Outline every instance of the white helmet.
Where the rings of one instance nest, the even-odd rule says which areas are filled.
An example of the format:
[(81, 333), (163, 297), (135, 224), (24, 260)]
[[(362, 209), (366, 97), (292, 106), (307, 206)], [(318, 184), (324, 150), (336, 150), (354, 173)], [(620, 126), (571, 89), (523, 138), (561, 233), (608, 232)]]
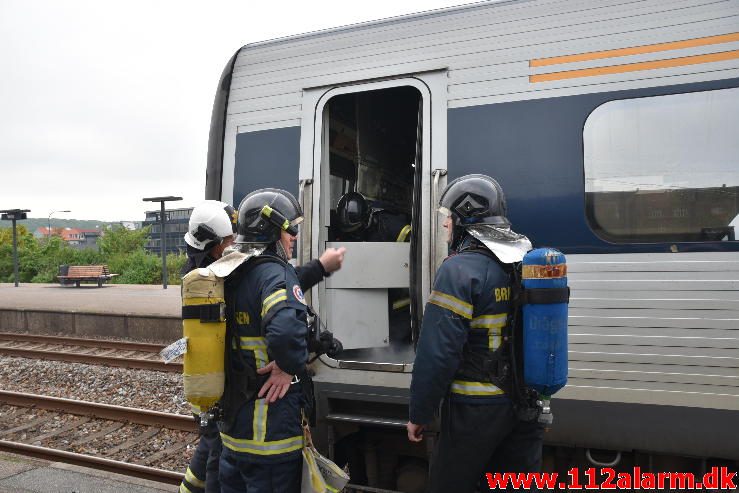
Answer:
[(191, 214), (188, 227), (188, 231), (184, 237), (186, 243), (196, 249), (205, 251), (216, 245), (221, 243), (224, 239), (231, 236), (235, 233), (237, 214), (233, 207), (223, 202), (212, 200), (208, 200), (195, 207)]

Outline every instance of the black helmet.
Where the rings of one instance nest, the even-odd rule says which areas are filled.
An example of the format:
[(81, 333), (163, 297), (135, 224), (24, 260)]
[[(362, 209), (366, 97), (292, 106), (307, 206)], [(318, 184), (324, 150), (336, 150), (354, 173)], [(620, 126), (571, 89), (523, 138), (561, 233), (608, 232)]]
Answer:
[(238, 209), (238, 223), (236, 243), (247, 243), (270, 244), (280, 239), (280, 232), (284, 230), (293, 235), (297, 235), (297, 226), (303, 219), (303, 214), (300, 206), (294, 196), (288, 192), (280, 189), (267, 188), (252, 192), (243, 199)]
[(501, 186), (491, 177), (479, 174), (472, 174), (457, 178), (448, 184), (441, 196), (439, 204), (441, 213), (452, 215), (454, 229), (452, 239), (453, 246), (461, 236), (467, 226), (475, 224), (489, 224), (505, 226), (510, 226), (510, 222), (506, 219), (507, 209), (505, 197)]
[(337, 207), (337, 212), (340, 230), (345, 233), (358, 231), (366, 227), (369, 214), (369, 208), (366, 200), (363, 195), (357, 192), (348, 192), (340, 198)]

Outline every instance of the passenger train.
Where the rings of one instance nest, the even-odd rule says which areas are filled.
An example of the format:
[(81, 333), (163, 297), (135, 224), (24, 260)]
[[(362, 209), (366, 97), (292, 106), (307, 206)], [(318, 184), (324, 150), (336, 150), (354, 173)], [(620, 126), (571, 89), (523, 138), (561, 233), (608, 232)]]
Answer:
[[(569, 382), (553, 399), (554, 423), (546, 436), (548, 468), (561, 463), (676, 465), (684, 461), (739, 460), (739, 245), (735, 231), (739, 218), (739, 0), (519, 0), (482, 2), (242, 46), (227, 63), (219, 83), (212, 112), (207, 167), (206, 198), (238, 204), (246, 194), (261, 187), (279, 187), (298, 195), (306, 216), (298, 242), (298, 263), (318, 257), (325, 248), (341, 244), (348, 248), (343, 269), (306, 294), (324, 324), (345, 346), (336, 359), (323, 356), (313, 364), (318, 411), (316, 435), (323, 451), (338, 460), (349, 460), (356, 483), (408, 492), (423, 470), (434, 440), (433, 431), (420, 445), (407, 442), (405, 428), (410, 377), (423, 308), (447, 248), (436, 206), (447, 181), (468, 173), (485, 173), (497, 179), (505, 190), (513, 230), (527, 235), (535, 246), (555, 247), (567, 255), (571, 293), (569, 324)], [(336, 207), (342, 195), (355, 190), (366, 196), (374, 213), (392, 210), (411, 225), (410, 241), (345, 241), (338, 227)], [(410, 294), (409, 306), (395, 307), (398, 289)]]

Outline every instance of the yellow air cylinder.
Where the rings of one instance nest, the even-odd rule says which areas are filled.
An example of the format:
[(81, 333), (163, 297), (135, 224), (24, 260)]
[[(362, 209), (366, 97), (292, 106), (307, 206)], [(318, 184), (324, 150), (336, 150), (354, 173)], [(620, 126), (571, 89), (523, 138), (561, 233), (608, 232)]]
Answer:
[(183, 335), (187, 340), (187, 350), (184, 356), (183, 374), (185, 398), (191, 404), (205, 411), (219, 401), (223, 393), (225, 380), (224, 367), (224, 360), (226, 329), (225, 314), (224, 281), (207, 268), (200, 268), (192, 271), (183, 277), (182, 286), (183, 321)]

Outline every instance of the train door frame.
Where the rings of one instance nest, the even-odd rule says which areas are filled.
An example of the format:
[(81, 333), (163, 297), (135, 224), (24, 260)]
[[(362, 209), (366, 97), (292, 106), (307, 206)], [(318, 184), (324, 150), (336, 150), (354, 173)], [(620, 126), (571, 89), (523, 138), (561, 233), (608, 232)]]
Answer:
[[(418, 301), (421, 311), (427, 299), (436, 267), (443, 260), (434, 252), (441, 251), (438, 244), (440, 226), (432, 199), (438, 197), (439, 190), (432, 190), (433, 186), (441, 187), (445, 184), (434, 178), (435, 174), (442, 176), (446, 174), (447, 138), (447, 70), (443, 69), (389, 79), (352, 83), (342, 86), (309, 88), (303, 90), (303, 111), (301, 127), (300, 160), (299, 174), (301, 197), (308, 226), (299, 238), (298, 249), (301, 263), (319, 256), (323, 251), (323, 237), (326, 231), (321, 231), (321, 213), (327, 214), (328, 198), (321, 196), (323, 170), (328, 167), (328, 152), (323, 151), (328, 148), (328, 128), (325, 121), (327, 115), (326, 106), (333, 96), (400, 87), (412, 87), (420, 91), (422, 112), (421, 135), (421, 232), (420, 242), (421, 262), (417, 267), (421, 272), (421, 291), (422, 299)], [(311, 301), (317, 312), (321, 313), (320, 302), (323, 286), (311, 295)], [(412, 365), (405, 365), (409, 372)]]

